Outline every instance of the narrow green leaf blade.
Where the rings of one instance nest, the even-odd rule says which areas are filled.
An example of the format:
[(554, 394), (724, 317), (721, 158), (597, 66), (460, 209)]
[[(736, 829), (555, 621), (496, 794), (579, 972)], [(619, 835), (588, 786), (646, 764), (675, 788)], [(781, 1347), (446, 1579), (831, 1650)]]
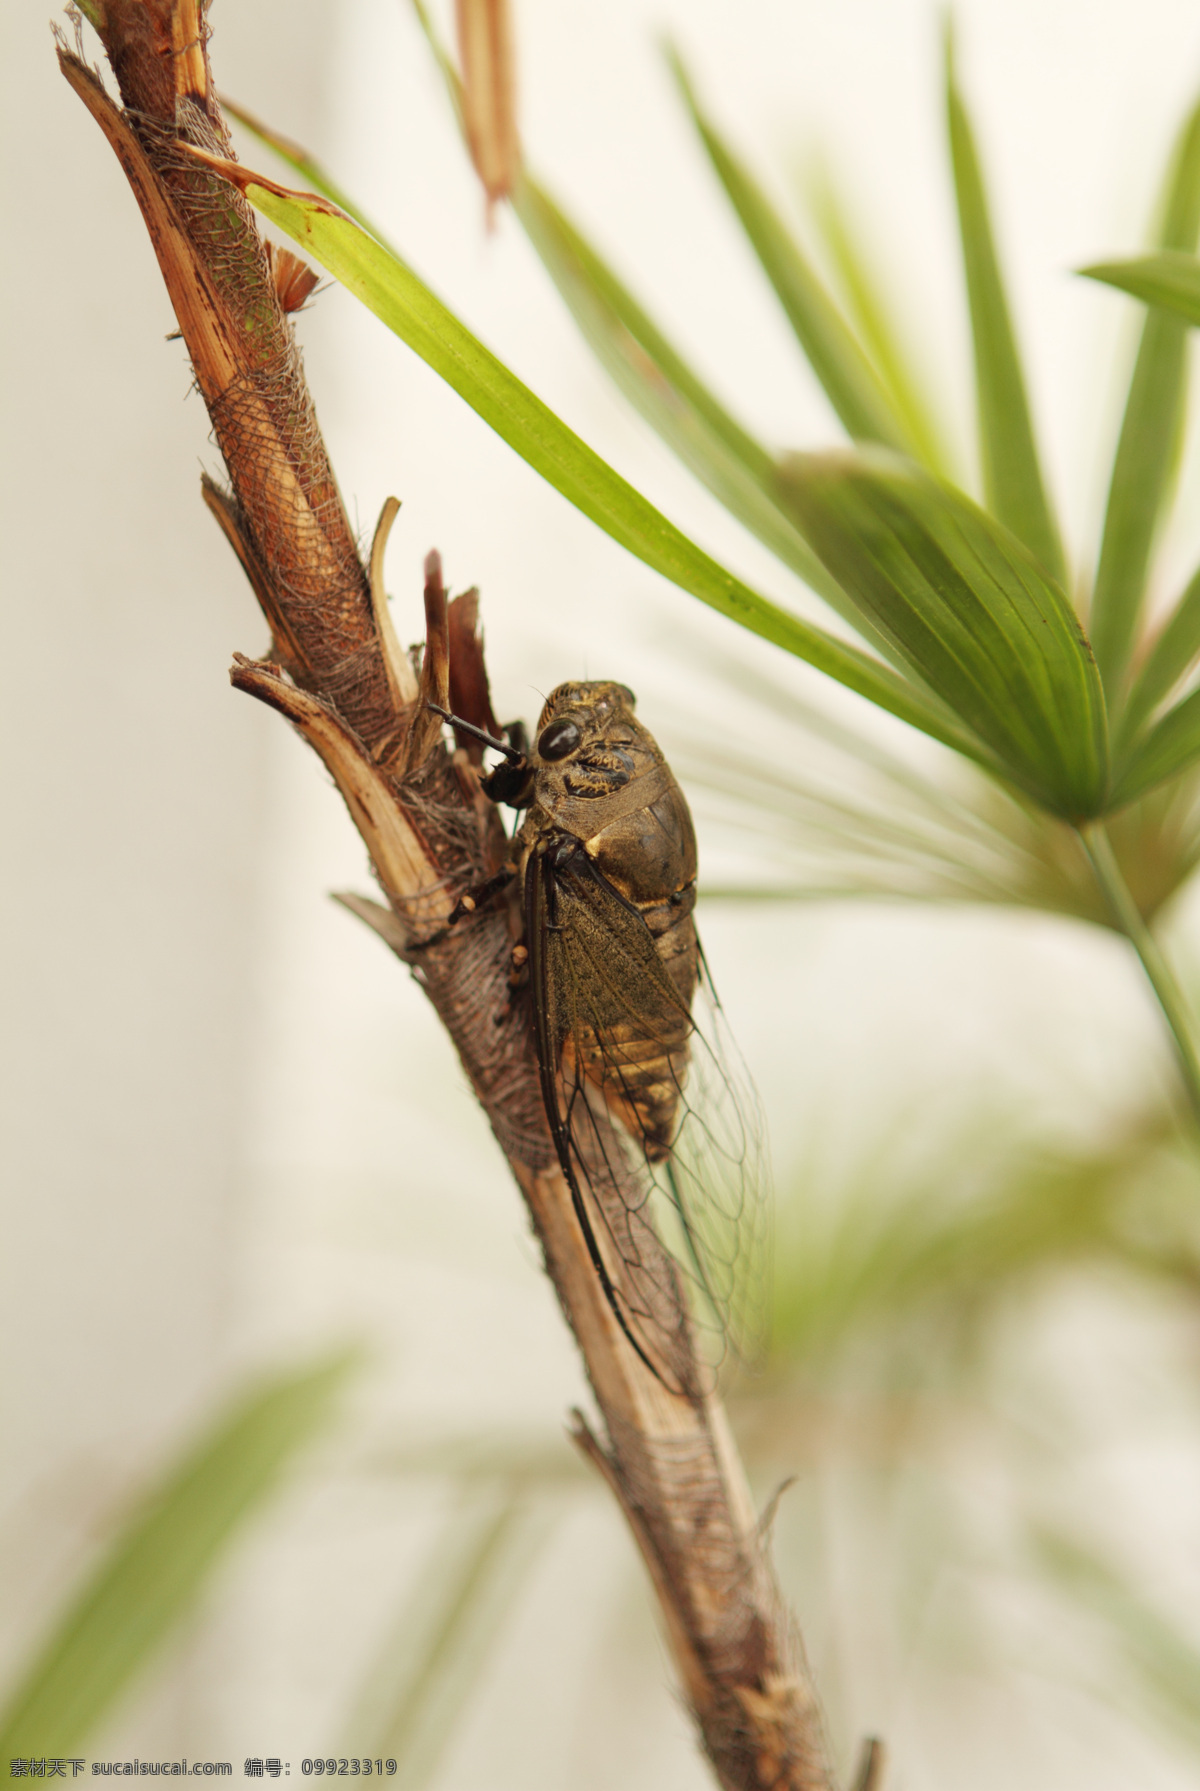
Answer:
[(884, 282), (870, 263), (849, 208), (825, 169), (821, 169), (811, 183), (810, 200), (813, 218), (841, 284), (851, 318), (911, 442), (914, 457), (938, 476), (953, 477), (954, 470), (942, 427), (931, 410), (889, 310)]
[(237, 1402), (165, 1478), (113, 1546), (63, 1618), (13, 1696), (0, 1725), (0, 1758), (32, 1753), (68, 1755), (80, 1746), (173, 1628), (186, 1615), (239, 1527), (266, 1498), (297, 1451), (326, 1423), (355, 1359), (342, 1354), (303, 1371), (280, 1377)]
[[(789, 546), (815, 577), (831, 587), (827, 574), (767, 490), (774, 473), (774, 458), (742, 428), (674, 348), (595, 249), (538, 182), (523, 175), (512, 199), (513, 209), (592, 346), (647, 417), (690, 464), (710, 446), (717, 464), (701, 473), (715, 483), (726, 477), (732, 462), (759, 488), (761, 506), (772, 511), (773, 524), (760, 519), (758, 526), (776, 531), (772, 544), (785, 560)], [(305, 149), (226, 100), (223, 108), (314, 188), (358, 222), (399, 261), (399, 252)], [(456, 108), (462, 106), (458, 76), (437, 38), (423, 6), (417, 5), (417, 13)], [(704, 435), (710, 440), (698, 445), (694, 438)], [(671, 434), (672, 421), (682, 419)]]
[(225, 115), (232, 119), (294, 171), (312, 190), (322, 195), (353, 219), (380, 242), (390, 248), (387, 237), (303, 145), (277, 131), (222, 94), (221, 107)]
[(730, 512), (878, 650), (891, 652), (850, 597), (836, 584), (777, 500), (774, 457), (745, 431), (674, 348), (599, 254), (537, 183), (524, 178), (513, 197), (514, 208), (532, 244), (600, 361), (650, 425)]
[[(1185, 326), (1178, 318), (1155, 311), (1145, 320), (1114, 460), (1092, 605), (1091, 633), (1105, 688), (1114, 693), (1123, 685), (1141, 614), (1151, 553), (1160, 516), (1170, 487), (1173, 460), (1185, 407)], [(1164, 210), (1159, 246), (1166, 250), (1194, 251), (1200, 223), (1200, 109), (1198, 105), (1187, 121), (1178, 142)]]
[(1163, 716), (1139, 747), (1133, 752), (1118, 778), (1111, 806), (1118, 809), (1195, 765), (1200, 758), (1200, 690), (1193, 692)]
[(971, 123), (955, 78), (952, 45), (947, 38), (946, 93), (950, 146), (974, 346), (980, 444), (986, 502), (993, 514), (1032, 551), (1054, 580), (1065, 583), (1065, 565), (1060, 535), (1044, 485), (1018, 349), (996, 249), (985, 187)]
[(1148, 656), (1132, 690), (1122, 720), (1122, 733), (1125, 738), (1132, 739), (1147, 717), (1187, 671), (1200, 653), (1200, 571), (1196, 572), (1183, 593)]
[[(671, 344), (591, 244), (538, 182), (524, 175), (512, 197), (512, 205), (531, 242), (597, 356), (658, 433), (736, 516), (856, 627), (863, 622), (777, 504), (773, 493), (774, 458), (737, 422)], [(225, 109), (311, 186), (361, 224), (398, 260), (398, 251), (305, 150), (225, 100)], [(419, 13), (452, 98), (459, 100), (457, 77), (421, 9)]]
[(805, 354), (850, 437), (908, 452), (915, 448), (886, 391), (833, 300), (761, 189), (724, 141), (700, 105), (680, 59), (672, 52), (669, 59), (687, 106), (714, 167)]
[(1088, 643), (1064, 594), (1020, 543), (961, 494), (902, 461), (877, 453), (794, 456), (781, 470), (781, 485), (811, 543), (838, 579), (856, 594), (921, 678), (991, 750), (1013, 780), (1053, 812), (1072, 819), (1095, 814), (1103, 808), (1107, 781), (1106, 721), (1102, 692)]
[(665, 404), (695, 415), (734, 460), (739, 461), (761, 486), (772, 477), (774, 461), (770, 453), (737, 422), (671, 344), (591, 244), (536, 181), (525, 178), (513, 204), (534, 245), (579, 318), (581, 293), (593, 306), (593, 316), (588, 318), (590, 339), (595, 339), (594, 317), (603, 322), (606, 334), (602, 349), (609, 362), (623, 332), (629, 346), (622, 363), (626, 372), (640, 366), (635, 350), (641, 350), (642, 390), (649, 390), (655, 376)]
[(347, 216), (316, 196), (294, 193), (240, 167), (213, 159), (215, 165), (242, 188), (251, 202), (366, 305), (460, 395), (536, 471), (590, 519), (644, 563), (719, 612), (821, 670), (896, 716), (994, 770), (987, 750), (938, 701), (886, 665), (771, 603), (709, 557), (591, 450), (461, 324), (400, 258), (391, 254)]
[(396, 1791), (416, 1791), (432, 1783), (443, 1755), (460, 1727), (463, 1714), (502, 1629), (527, 1582), (528, 1573), (551, 1528), (553, 1512), (531, 1502), (528, 1484), (487, 1489), (483, 1497), (465, 1498), (451, 1514), (414, 1589), (405, 1599), (401, 1618), (377, 1660), (346, 1729), (348, 1751), (368, 1739), (373, 1754), (396, 1758)]

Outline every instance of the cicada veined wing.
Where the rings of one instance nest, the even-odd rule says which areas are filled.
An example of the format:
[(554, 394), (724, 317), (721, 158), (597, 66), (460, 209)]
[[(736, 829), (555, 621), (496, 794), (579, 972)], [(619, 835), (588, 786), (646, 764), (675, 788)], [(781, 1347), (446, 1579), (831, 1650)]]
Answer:
[[(727, 1352), (750, 1362), (757, 1353), (763, 1307), (765, 1165), (758, 1100), (727, 1028), (690, 921), (694, 892), (651, 928), (644, 913), (618, 893), (576, 839), (559, 835), (530, 854), (525, 881), (525, 924), (538, 1060), (547, 1115), (578, 1218), (610, 1305), (634, 1349), (671, 1391), (701, 1393)], [(696, 1020), (683, 993), (698, 980)]]

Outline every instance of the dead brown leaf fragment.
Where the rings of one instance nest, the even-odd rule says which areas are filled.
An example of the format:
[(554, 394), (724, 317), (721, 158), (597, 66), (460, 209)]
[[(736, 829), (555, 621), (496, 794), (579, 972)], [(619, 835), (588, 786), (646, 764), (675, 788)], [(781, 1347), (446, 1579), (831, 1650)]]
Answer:
[(520, 155), (516, 119), (515, 51), (510, 0), (456, 0), (457, 35), (462, 74), (464, 124), (471, 159), (486, 194), (490, 216), (492, 206), (510, 195), (518, 175)]
[(276, 292), (284, 313), (293, 313), (301, 310), (319, 283), (320, 276), (301, 259), (289, 250), (267, 241), (265, 248)]

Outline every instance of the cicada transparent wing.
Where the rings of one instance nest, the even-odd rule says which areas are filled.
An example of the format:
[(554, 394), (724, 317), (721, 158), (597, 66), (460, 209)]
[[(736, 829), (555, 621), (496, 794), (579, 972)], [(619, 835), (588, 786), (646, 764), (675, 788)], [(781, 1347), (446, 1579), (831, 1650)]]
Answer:
[(762, 1228), (763, 1164), (756, 1098), (727, 1037), (705, 968), (701, 970), (706, 1022), (698, 1027), (670, 971), (670, 942), (655, 938), (641, 912), (614, 889), (575, 838), (561, 835), (543, 841), (526, 864), (525, 917), (538, 1059), (547, 1114), (582, 1229), (611, 1307), (635, 1350), (671, 1390), (696, 1394), (696, 1357), (687, 1334), (697, 1338), (710, 1380), (728, 1343), (741, 1357), (754, 1353)]
[(765, 1128), (758, 1096), (731, 1032), (701, 950), (688, 1068), (680, 1090), (678, 1119), (669, 1156), (648, 1166), (659, 1193), (656, 1205), (660, 1232), (688, 1274), (695, 1322), (715, 1366), (727, 1353), (745, 1367), (753, 1367), (764, 1353), (769, 1283), (768, 1224), (769, 1169), (765, 1151)]

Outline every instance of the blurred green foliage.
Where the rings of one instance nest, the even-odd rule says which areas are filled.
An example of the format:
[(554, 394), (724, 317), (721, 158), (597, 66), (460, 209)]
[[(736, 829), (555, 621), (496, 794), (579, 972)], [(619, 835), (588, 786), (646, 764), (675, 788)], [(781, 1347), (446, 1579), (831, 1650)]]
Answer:
[(71, 1600), (11, 1695), (0, 1719), (0, 1757), (68, 1755), (89, 1739), (117, 1702), (196, 1606), (207, 1583), (243, 1527), (274, 1490), (299, 1451), (331, 1421), (335, 1401), (355, 1362), (345, 1354), (284, 1374), (238, 1398), (147, 1492)]

